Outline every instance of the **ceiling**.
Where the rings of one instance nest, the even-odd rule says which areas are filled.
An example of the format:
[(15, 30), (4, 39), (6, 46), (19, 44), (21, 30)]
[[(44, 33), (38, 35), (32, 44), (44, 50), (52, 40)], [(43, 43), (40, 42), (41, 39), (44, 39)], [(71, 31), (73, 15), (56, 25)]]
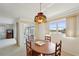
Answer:
[[(33, 22), (35, 16), (40, 10), (40, 4), (38, 3), (0, 3), (0, 17), (5, 17), (14, 19), (19, 18), (24, 18), (22, 19), (27, 20)], [(42, 10), (41, 11), (48, 17), (46, 18), (51, 18), (47, 20), (51, 20), (55, 17), (56, 17), (61, 14), (64, 13), (64, 14), (68, 12), (66, 11), (71, 11), (69, 12), (74, 11), (77, 9), (79, 10), (79, 4), (77, 3), (42, 3), (41, 8)]]

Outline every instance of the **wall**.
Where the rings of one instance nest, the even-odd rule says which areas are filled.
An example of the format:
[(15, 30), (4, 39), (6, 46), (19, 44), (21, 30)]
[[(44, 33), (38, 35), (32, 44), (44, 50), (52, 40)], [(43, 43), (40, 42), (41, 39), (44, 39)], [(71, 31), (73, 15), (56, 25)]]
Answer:
[(0, 24), (12, 24), (16, 21), (14, 19), (10, 18), (0, 17)]
[(69, 37), (68, 38), (66, 37), (62, 39), (63, 50), (66, 52), (70, 53), (70, 54), (79, 56), (79, 38)]
[(46, 33), (46, 27), (45, 23), (41, 23), (43, 24), (39, 24), (38, 27), (38, 31), (39, 35), (38, 33), (39, 37), (38, 39), (43, 39), (44, 40)]
[(27, 27), (31, 24), (33, 24), (26, 21), (19, 20), (16, 27), (17, 27), (17, 43), (19, 46), (23, 46), (25, 42), (24, 34), (24, 30), (26, 26)]
[(47, 22), (45, 23), (39, 23), (41, 24), (35, 23), (35, 39), (40, 40), (38, 39), (44, 40), (45, 39), (45, 35), (48, 34), (49, 34), (48, 23)]
[[(64, 50), (72, 54), (73, 55), (79, 55), (79, 16), (75, 16), (73, 20), (71, 17), (71, 21), (68, 23), (67, 22), (67, 26), (69, 23), (70, 26), (69, 27), (68, 25), (69, 29), (67, 27), (68, 32), (68, 34), (70, 34), (70, 37), (67, 37), (62, 40), (63, 42), (63, 46)], [(71, 31), (73, 33), (70, 33)], [(69, 21), (68, 18), (67, 20)], [(70, 31), (70, 32), (69, 33), (69, 31)]]
[(79, 15), (77, 16), (76, 25), (77, 25), (76, 28), (76, 36), (79, 37)]
[(79, 56), (79, 38), (70, 37), (66, 37), (61, 34), (53, 34), (52, 37), (52, 42), (56, 43), (57, 41), (62, 40), (62, 53), (64, 51), (72, 55), (76, 55)]
[(12, 24), (0, 24), (0, 39), (6, 39), (6, 30), (9, 29), (14, 29), (14, 25)]
[(9, 29), (14, 29), (14, 22), (15, 20), (10, 18), (0, 17), (0, 39), (5, 39), (6, 37), (6, 30)]
[[(16, 44), (16, 40), (13, 38), (11, 39), (6, 39), (0, 40), (0, 48), (2, 48), (14, 45)], [(2, 52), (3, 52), (3, 51), (2, 50)], [(0, 52), (0, 54), (1, 54), (1, 53)]]
[(24, 28), (23, 23), (18, 23), (18, 32), (19, 30), (18, 35), (19, 46), (25, 45), (24, 44), (24, 36), (23, 38)]

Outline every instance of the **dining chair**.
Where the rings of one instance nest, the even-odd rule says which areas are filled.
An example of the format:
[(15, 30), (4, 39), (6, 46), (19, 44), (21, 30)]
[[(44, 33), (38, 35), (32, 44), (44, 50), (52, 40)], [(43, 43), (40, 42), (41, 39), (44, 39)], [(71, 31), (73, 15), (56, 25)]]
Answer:
[(35, 51), (32, 51), (32, 56), (40, 56), (41, 54)]
[(26, 55), (28, 56), (32, 56), (32, 52), (31, 45), (31, 41), (27, 39), (26, 40)]
[(49, 54), (44, 54), (41, 56), (61, 56), (61, 49), (62, 41), (58, 42), (60, 43), (57, 42), (55, 48), (55, 53)]
[(29, 36), (28, 37), (29, 40), (34, 40), (34, 35), (31, 35)]
[(59, 43), (56, 43), (55, 52), (55, 56), (61, 56), (61, 48), (62, 42), (61, 39)]
[(51, 36), (45, 36), (45, 40), (50, 41), (51, 41)]

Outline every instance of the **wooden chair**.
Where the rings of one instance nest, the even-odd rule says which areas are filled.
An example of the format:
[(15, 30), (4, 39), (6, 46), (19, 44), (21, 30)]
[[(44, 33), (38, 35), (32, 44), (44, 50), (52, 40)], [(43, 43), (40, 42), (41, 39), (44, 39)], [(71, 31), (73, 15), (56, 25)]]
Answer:
[(32, 51), (32, 56), (40, 56), (41, 54), (35, 51)]
[(56, 42), (55, 53), (49, 54), (44, 54), (41, 56), (61, 56), (61, 46), (62, 42), (60, 41), (61, 42), (57, 43)]
[(28, 39), (32, 41), (34, 40), (34, 35), (30, 35), (29, 37), (28, 35)]
[(45, 36), (45, 40), (51, 41), (51, 36)]
[(62, 41), (58, 42), (60, 43), (56, 43), (55, 54), (55, 56), (61, 56), (61, 47)]
[(32, 52), (31, 45), (31, 41), (26, 39), (26, 52), (27, 50), (26, 55), (28, 56), (32, 56)]

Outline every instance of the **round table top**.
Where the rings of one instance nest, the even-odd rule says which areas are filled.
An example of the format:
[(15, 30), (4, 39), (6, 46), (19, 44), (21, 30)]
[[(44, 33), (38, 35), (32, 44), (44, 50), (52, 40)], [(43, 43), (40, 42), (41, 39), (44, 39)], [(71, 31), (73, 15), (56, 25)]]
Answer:
[(32, 42), (31, 46), (32, 50), (33, 50), (39, 53), (44, 54), (50, 54), (55, 53), (55, 43), (53, 43), (49, 41), (44, 41), (45, 44), (41, 45), (38, 45), (34, 42)]

